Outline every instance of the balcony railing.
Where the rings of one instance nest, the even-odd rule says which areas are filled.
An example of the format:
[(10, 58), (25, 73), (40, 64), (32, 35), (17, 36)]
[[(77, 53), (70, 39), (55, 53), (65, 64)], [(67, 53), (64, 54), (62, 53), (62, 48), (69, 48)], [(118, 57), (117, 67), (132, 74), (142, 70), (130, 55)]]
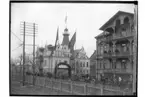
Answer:
[(105, 69), (102, 71), (106, 72), (119, 73), (132, 73), (132, 70), (122, 69)]
[(112, 53), (105, 53), (104, 52), (103, 57), (111, 57), (112, 55)]
[(107, 36), (109, 37), (105, 37), (103, 40), (103, 41), (108, 42), (112, 40), (114, 38), (111, 36)]
[(120, 39), (130, 37), (134, 35), (124, 35), (126, 36), (118, 35), (114, 35), (112, 39)]
[(118, 52), (112, 53), (114, 52), (109, 53), (105, 53), (104, 52), (103, 57), (108, 57), (119, 56), (117, 57), (129, 56), (130, 54), (130, 52), (128, 51), (125, 52), (121, 51), (123, 52)]
[(129, 51), (123, 52), (124, 51), (116, 53), (115, 52), (114, 56), (122, 57), (125, 56), (129, 56), (130, 54), (130, 52)]

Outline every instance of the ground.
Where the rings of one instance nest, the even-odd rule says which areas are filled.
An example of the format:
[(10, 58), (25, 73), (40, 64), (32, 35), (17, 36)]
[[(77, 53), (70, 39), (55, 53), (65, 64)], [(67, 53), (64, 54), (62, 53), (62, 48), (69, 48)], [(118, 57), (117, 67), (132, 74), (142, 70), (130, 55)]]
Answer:
[(10, 89), (11, 87), (11, 93), (9, 94), (14, 95), (72, 95), (64, 92), (62, 92), (58, 91), (50, 89), (51, 88), (43, 87), (35, 86), (28, 84), (25, 83), (24, 87), (21, 82), (18, 81), (18, 78), (20, 77), (14, 77), (14, 75), (11, 79), (11, 84)]
[[(30, 84), (26, 84), (26, 82), (24, 86), (21, 85), (23, 84), (19, 81), (22, 80), (22, 76), (19, 75), (21, 74), (16, 74), (18, 75), (12, 75), (11, 80), (10, 78), (11, 82), (11, 85), (10, 83), (11, 87), (10, 86), (11, 90), (11, 95), (74, 95), (70, 93), (69, 93), (62, 91), (64, 92), (57, 90), (53, 89), (53, 90), (50, 88), (46, 87), (34, 86)], [(83, 86), (84, 82), (78, 82), (74, 81), (76, 82), (73, 81), (73, 83), (78, 84), (82, 84)], [(97, 84), (94, 86), (99, 87), (100, 87), (99, 83), (97, 86)], [(109, 87), (110, 90), (111, 88), (112, 87), (107, 86), (108, 87)], [(106, 87), (106, 86), (107, 85), (103, 86)], [(95, 93), (97, 92), (92, 92)], [(64, 79), (63, 81), (65, 81)], [(112, 94), (114, 94), (113, 92)], [(108, 92), (107, 93), (108, 95)], [(92, 93), (91, 94), (92, 96)]]

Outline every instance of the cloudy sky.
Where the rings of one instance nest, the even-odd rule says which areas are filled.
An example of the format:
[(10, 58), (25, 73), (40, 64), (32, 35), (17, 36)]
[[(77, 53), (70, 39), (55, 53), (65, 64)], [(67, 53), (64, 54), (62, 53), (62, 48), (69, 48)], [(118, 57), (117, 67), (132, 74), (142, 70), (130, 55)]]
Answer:
[[(72, 39), (71, 38), (75, 31), (76, 31), (76, 43), (75, 48), (78, 49), (82, 47), (83, 46), (84, 47), (86, 52), (89, 57), (93, 53), (96, 48), (95, 38), (93, 38), (103, 31), (98, 30), (102, 25), (116, 13), (120, 10), (133, 13), (134, 11), (134, 5), (132, 4), (115, 4), (91, 3), (81, 3), (78, 4), (74, 3), (13, 3), (11, 6), (11, 51), (12, 57), (16, 57), (20, 55), (22, 52), (22, 46), (18, 47), (22, 42), (19, 40), (23, 40), (22, 34), (21, 36), (20, 33), (20, 22), (24, 21), (38, 24), (38, 33), (36, 39), (36, 44), (40, 46), (45, 46), (45, 44), (50, 44), (54, 45), (58, 26), (59, 28), (59, 40), (61, 44), (62, 42), (64, 29), (65, 27), (65, 18), (67, 13), (67, 26), (69, 30), (69, 35), (70, 33), (69, 39)], [(33, 43), (32, 39), (34, 38), (27, 36), (26, 39), (26, 44), (31, 44)], [(32, 53), (32, 47), (28, 46), (26, 48), (26, 53)]]

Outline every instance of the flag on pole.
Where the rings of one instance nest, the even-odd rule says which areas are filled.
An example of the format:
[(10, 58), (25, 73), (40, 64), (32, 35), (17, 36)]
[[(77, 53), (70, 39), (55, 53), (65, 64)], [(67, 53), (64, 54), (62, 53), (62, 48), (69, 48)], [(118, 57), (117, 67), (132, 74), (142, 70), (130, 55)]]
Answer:
[(59, 36), (59, 26), (57, 29), (57, 34), (55, 44), (55, 49), (57, 44), (58, 44)]
[(71, 50), (73, 50), (75, 42), (76, 42), (76, 32), (75, 32), (71, 39), (69, 43), (69, 48), (70, 46)]
[(51, 55), (52, 56), (54, 52), (54, 50), (55, 50), (58, 43), (59, 37), (59, 26), (57, 29), (57, 33), (56, 38), (55, 45), (52, 50)]

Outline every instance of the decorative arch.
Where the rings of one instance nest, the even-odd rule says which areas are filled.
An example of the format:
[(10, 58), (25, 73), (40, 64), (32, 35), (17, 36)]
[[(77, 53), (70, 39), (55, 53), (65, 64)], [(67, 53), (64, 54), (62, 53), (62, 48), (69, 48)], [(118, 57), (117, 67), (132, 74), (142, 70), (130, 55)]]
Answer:
[(116, 26), (119, 26), (121, 24), (121, 20), (119, 19), (117, 19), (116, 22)]
[(105, 32), (106, 31), (110, 33), (114, 33), (114, 29), (111, 27), (107, 28), (106, 28)]
[[(68, 71), (68, 75), (70, 79), (71, 77), (71, 66), (68, 64), (64, 62), (61, 62), (55, 66), (54, 74), (56, 78), (58, 70), (59, 69), (67, 69)], [(59, 68), (59, 66), (66, 66), (68, 68)]]
[(129, 18), (126, 16), (124, 19), (124, 24), (129, 23)]

